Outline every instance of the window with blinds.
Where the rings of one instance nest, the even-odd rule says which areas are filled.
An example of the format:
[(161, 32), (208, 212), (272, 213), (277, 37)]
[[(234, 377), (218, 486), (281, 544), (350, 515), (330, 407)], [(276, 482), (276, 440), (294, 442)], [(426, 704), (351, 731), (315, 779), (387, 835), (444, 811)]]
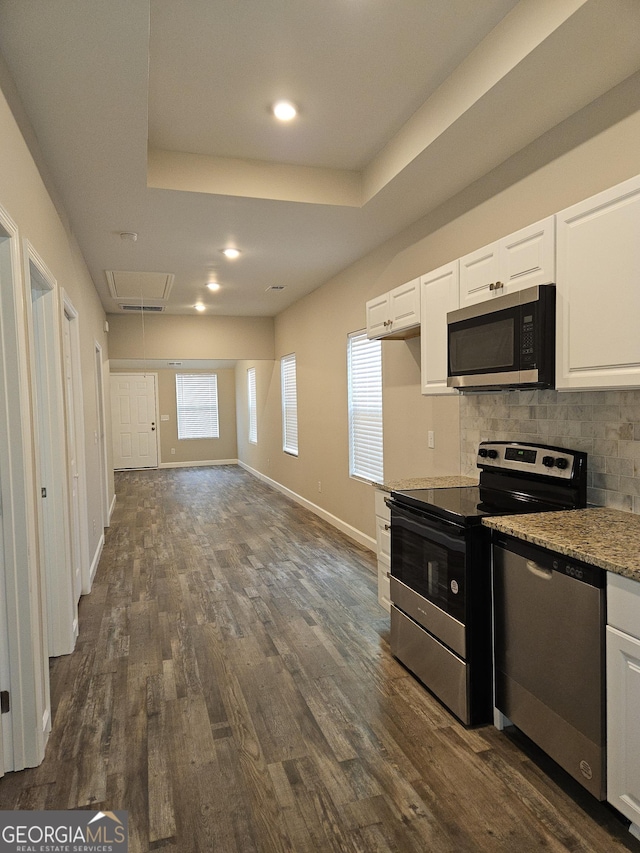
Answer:
[(349, 334), (348, 343), (348, 398), (349, 420), (350, 474), (374, 482), (383, 482), (383, 437), (381, 344), (379, 340), (369, 340), (364, 332)]
[(219, 421), (217, 379), (217, 374), (176, 374), (177, 422), (179, 440), (209, 438), (219, 438)]
[(294, 353), (281, 358), (281, 384), (282, 404), (283, 450), (287, 453), (298, 456), (298, 428), (297, 405), (296, 370), (296, 357)]
[(250, 443), (257, 444), (257, 408), (256, 385), (256, 368), (250, 368), (247, 370), (248, 398), (248, 439)]

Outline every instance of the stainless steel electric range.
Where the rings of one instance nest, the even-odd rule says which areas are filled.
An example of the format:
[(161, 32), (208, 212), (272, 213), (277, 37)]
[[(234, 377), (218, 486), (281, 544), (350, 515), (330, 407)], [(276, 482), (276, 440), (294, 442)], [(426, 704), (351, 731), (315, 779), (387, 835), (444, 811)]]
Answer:
[(490, 531), (480, 523), (485, 516), (579, 508), (586, 505), (586, 453), (529, 442), (483, 441), (478, 450), (479, 485), (470, 487), (393, 491), (388, 501), (391, 511), (391, 652), (466, 725), (484, 724), (492, 721), (491, 588)]

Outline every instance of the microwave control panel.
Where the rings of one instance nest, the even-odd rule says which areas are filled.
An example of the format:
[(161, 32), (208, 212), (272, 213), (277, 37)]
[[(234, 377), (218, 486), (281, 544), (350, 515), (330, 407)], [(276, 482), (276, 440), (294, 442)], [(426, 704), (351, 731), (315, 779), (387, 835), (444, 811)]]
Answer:
[(536, 368), (536, 358), (537, 314), (537, 303), (529, 303), (520, 307), (520, 369), (525, 370)]

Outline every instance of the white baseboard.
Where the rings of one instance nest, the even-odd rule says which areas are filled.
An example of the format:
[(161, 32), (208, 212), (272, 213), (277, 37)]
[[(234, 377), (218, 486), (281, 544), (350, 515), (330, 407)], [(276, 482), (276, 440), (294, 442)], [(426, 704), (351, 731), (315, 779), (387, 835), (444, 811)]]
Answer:
[(110, 524), (111, 518), (115, 508), (116, 502), (117, 497), (115, 493), (114, 493), (112, 501), (109, 509), (108, 516), (109, 526)]
[(105, 538), (103, 533), (100, 538), (98, 542), (97, 546), (90, 568), (90, 585), (92, 585), (101, 555), (104, 546)]
[(222, 465), (234, 465), (238, 464), (238, 459), (227, 459), (225, 460), (213, 460), (203, 461), (181, 462), (163, 462), (159, 464), (158, 468), (170, 468), (193, 467), (204, 467)]
[(317, 505), (306, 499), (274, 480), (238, 460), (238, 465), (254, 476), (285, 495), (312, 512), (364, 547), (376, 552), (377, 548), (376, 540), (360, 531)]

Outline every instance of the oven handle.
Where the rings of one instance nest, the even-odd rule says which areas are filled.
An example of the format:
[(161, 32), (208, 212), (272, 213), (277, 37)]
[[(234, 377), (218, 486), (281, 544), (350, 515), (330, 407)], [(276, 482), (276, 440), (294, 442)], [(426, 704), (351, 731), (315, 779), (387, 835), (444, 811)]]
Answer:
[(454, 551), (461, 552), (465, 551), (465, 529), (461, 526), (438, 519), (391, 502), (392, 515), (391, 519), (392, 537), (395, 524), (408, 530), (425, 539), (446, 547)]

